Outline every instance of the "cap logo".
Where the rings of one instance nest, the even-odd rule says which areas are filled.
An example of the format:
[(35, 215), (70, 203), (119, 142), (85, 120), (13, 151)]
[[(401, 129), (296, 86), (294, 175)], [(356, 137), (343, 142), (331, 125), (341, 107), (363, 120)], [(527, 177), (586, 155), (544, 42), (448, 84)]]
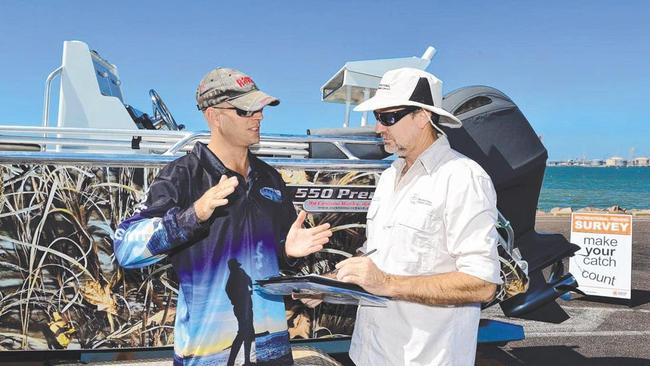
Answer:
[(236, 80), (236, 82), (239, 86), (243, 88), (244, 87), (247, 85), (252, 84), (254, 83), (251, 77), (245, 76), (246, 77), (242, 77)]
[(386, 90), (390, 90), (390, 85), (388, 84), (382, 84), (380, 83), (378, 87), (378, 89)]

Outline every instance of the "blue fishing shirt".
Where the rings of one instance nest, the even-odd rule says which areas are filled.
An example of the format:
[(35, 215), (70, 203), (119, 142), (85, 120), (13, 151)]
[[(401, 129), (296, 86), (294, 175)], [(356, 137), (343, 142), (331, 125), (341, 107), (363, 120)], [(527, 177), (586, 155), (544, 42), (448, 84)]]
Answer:
[[(255, 280), (279, 274), (279, 258), (284, 258), (284, 239), (296, 215), (292, 200), (278, 171), (249, 153), (250, 169), (247, 179), (225, 167), (206, 145), (197, 143), (191, 153), (172, 162), (162, 169), (150, 187), (146, 201), (133, 216), (120, 224), (114, 238), (115, 256), (120, 265), (126, 268), (139, 268), (150, 265), (168, 256), (179, 281), (174, 336), (174, 365), (226, 365), (233, 361), (237, 364), (246, 364), (249, 360), (257, 365), (293, 365), (287, 327), (283, 298), (255, 292), (252, 287)], [(193, 205), (207, 190), (217, 184), (224, 173), (227, 177), (236, 176), (239, 181), (234, 193), (228, 197), (228, 205), (216, 208), (210, 219), (204, 223), (198, 222)]]

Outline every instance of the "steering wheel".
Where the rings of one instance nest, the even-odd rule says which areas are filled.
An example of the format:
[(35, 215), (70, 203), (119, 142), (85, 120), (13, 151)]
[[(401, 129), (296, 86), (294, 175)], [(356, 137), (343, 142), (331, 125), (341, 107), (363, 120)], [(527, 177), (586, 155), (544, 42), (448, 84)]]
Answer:
[(160, 129), (161, 125), (165, 125), (169, 130), (181, 130), (184, 126), (179, 126), (176, 122), (171, 113), (156, 91), (152, 88), (149, 92), (152, 101), (153, 117), (153, 123), (156, 128)]

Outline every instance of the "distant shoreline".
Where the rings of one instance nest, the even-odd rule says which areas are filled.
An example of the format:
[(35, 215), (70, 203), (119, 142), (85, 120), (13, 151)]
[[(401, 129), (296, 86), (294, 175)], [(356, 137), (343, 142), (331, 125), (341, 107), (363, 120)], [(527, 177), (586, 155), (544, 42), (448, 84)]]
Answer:
[(567, 163), (558, 163), (557, 165), (553, 164), (547, 164), (546, 167), (566, 167), (570, 168), (573, 167), (594, 168), (650, 168), (650, 165), (646, 166), (636, 166), (632, 165), (618, 166), (596, 165), (583, 165), (577, 164), (571, 165)]
[(650, 209), (626, 209), (616, 205), (606, 208), (585, 207), (581, 208), (563, 207), (554, 207), (548, 211), (538, 210), (536, 212), (536, 217), (555, 216), (569, 216), (573, 213), (593, 213), (616, 214), (625, 214), (642, 217), (650, 217)]

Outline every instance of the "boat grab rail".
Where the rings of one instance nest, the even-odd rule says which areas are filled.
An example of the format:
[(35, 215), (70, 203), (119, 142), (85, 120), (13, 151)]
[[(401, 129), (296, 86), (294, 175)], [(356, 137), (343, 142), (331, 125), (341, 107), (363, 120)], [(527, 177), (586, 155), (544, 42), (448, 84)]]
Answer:
[[(336, 137), (312, 135), (300, 135), (300, 136), (276, 134), (264, 134), (260, 136), (262, 142), (287, 142), (285, 143), (297, 142), (305, 144), (304, 148), (308, 149), (308, 143), (313, 142), (330, 143), (337, 147), (349, 160), (359, 160), (344, 144), (381, 144), (380, 138), (366, 137)], [(209, 138), (210, 134), (207, 132), (196, 132), (191, 135), (184, 137), (167, 150), (163, 155), (174, 155), (182, 148), (189, 144), (193, 143), (200, 139)], [(255, 151), (255, 144), (250, 149)]]
[[(11, 142), (61, 146), (81, 146), (88, 147), (99, 146), (123, 149), (130, 149), (134, 139), (138, 139), (137, 144), (139, 149), (150, 149), (152, 154), (175, 155), (182, 150), (187, 151), (198, 141), (207, 142), (211, 134), (207, 131), (188, 132), (160, 130), (92, 129), (84, 128), (28, 126), (20, 125), (0, 125), (0, 142), (10, 143)], [(259, 143), (251, 146), (251, 151), (256, 154), (270, 154), (292, 156), (309, 156), (309, 143), (328, 143), (333, 145), (350, 160), (359, 160), (349, 149), (345, 144), (360, 144), (381, 145), (381, 138), (362, 136), (339, 136), (262, 134)], [(75, 135), (68, 138), (64, 135)]]
[(191, 134), (191, 132), (160, 130), (148, 130), (108, 129), (64, 127), (46, 127), (36, 126), (14, 125), (0, 125), (0, 133), (4, 132), (13, 133), (47, 133), (85, 135), (91, 136), (94, 135), (111, 135), (132, 136), (136, 135), (145, 137), (170, 137), (179, 138)]
[(509, 221), (504, 217), (500, 211), (497, 211), (498, 215), (498, 227), (504, 229), (507, 234), (507, 238), (504, 249), (511, 255), (514, 248), (514, 231)]
[(44, 100), (43, 117), (42, 124), (43, 122), (43, 127), (47, 127), (48, 125), (49, 114), (50, 94), (52, 82), (56, 76), (60, 74), (63, 70), (63, 66), (56, 69), (49, 74), (46, 80), (45, 85)]
[[(119, 154), (60, 153), (52, 154), (44, 154), (40, 152), (2, 152), (0, 156), (0, 164), (72, 165), (79, 166), (99, 166), (145, 168), (161, 168), (176, 158), (175, 156), (163, 155)], [(291, 158), (275, 158), (261, 157), (261, 159), (277, 169), (331, 171), (344, 171), (349, 170), (379, 173), (388, 168), (393, 161), (387, 160), (373, 160), (317, 159)]]

